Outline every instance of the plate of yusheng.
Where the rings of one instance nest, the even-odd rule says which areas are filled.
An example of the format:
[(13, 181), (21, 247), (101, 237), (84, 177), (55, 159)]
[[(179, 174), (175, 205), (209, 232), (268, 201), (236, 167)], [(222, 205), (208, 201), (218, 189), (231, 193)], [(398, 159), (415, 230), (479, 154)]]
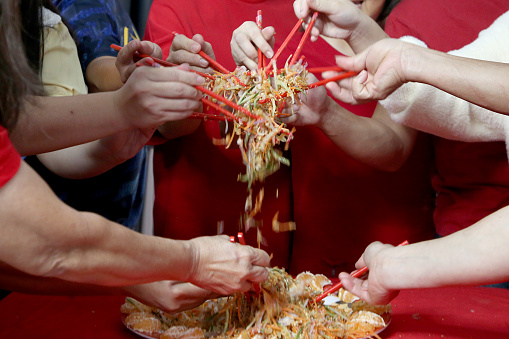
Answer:
[(367, 338), (374, 337), (379, 338), (378, 334), (387, 327), (391, 319), (391, 305), (370, 305), (360, 300), (350, 293), (342, 289), (330, 298), (315, 303), (315, 298), (323, 292), (324, 287), (331, 284), (330, 280), (323, 275), (304, 272), (294, 278), (282, 269), (270, 267), (268, 279), (259, 285), (259, 289), (207, 301), (198, 307), (190, 310), (170, 314), (144, 304), (132, 298), (127, 298), (121, 309), (121, 319), (126, 327), (141, 337), (161, 339), (200, 339), (204, 338), (233, 339), (304, 339)]

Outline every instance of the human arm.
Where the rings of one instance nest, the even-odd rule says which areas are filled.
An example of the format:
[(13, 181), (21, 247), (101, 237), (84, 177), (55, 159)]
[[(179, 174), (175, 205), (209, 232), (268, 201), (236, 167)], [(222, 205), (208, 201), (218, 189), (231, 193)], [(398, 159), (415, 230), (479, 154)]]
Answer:
[[(351, 80), (351, 102), (361, 102), (367, 100), (379, 100), (385, 98), (404, 83), (413, 81), (431, 85), (482, 107), (504, 114), (509, 114), (506, 103), (508, 99), (505, 80), (509, 72), (509, 67), (503, 63), (484, 61), (460, 57), (425, 48), (393, 39), (386, 39), (375, 44), (365, 51), (354, 57), (337, 57), (337, 64), (345, 69), (361, 72)], [(336, 85), (333, 84), (327, 87), (332, 91), (336, 89)]]
[(27, 294), (48, 295), (124, 295), (132, 297), (146, 304), (163, 310), (167, 312), (175, 312), (196, 307), (206, 300), (217, 297), (219, 295), (204, 289), (202, 289), (189, 283), (174, 281), (161, 281), (145, 284), (116, 287), (77, 283), (67, 281), (55, 278), (49, 278), (30, 275), (15, 269), (5, 264), (0, 262), (0, 287), (5, 290)]
[[(346, 153), (357, 160), (381, 170), (394, 171), (401, 167), (412, 151), (418, 132), (411, 128), (395, 123), (382, 106), (378, 104), (372, 117), (357, 116), (340, 105), (327, 95), (326, 89), (321, 86), (310, 90), (306, 95), (301, 97), (301, 105), (294, 105), (293, 110), (294, 114), (285, 122), (297, 125), (314, 125), (323, 131), (325, 135)], [(315, 82), (317, 78), (308, 75), (308, 82)]]
[(124, 295), (132, 297), (150, 306), (156, 307), (167, 312), (176, 312), (196, 307), (205, 301), (218, 296), (217, 294), (185, 282), (171, 281), (160, 281), (138, 285), (131, 285), (118, 287), (114, 286), (104, 286), (71, 282), (55, 278), (50, 278), (30, 275), (15, 269), (9, 266), (4, 263), (0, 262), (0, 287), (6, 290), (28, 294), (47, 295)]
[(198, 100), (202, 95), (193, 86), (203, 84), (203, 78), (191, 72), (184, 65), (177, 68), (163, 68), (141, 67), (135, 70), (127, 83), (120, 89), (114, 92), (79, 95), (71, 97), (35, 97), (32, 102), (27, 102), (16, 127), (10, 135), (13, 143), (22, 155), (38, 154), (98, 139), (118, 132), (136, 128), (153, 128), (166, 122), (185, 118), (200, 106)]
[(90, 93), (113, 91), (119, 89), (123, 85), (118, 71), (115, 65), (116, 61), (116, 58), (112, 56), (102, 56), (91, 61), (86, 70), (85, 75), (88, 88)]
[(509, 216), (509, 207), (504, 207), (469, 227), (445, 237), (400, 247), (394, 247), (376, 242), (368, 246), (360, 260), (356, 264), (357, 269), (366, 265), (369, 269), (368, 281), (361, 285), (362, 280), (353, 278), (348, 273), (340, 273), (340, 278), (345, 288), (368, 302), (376, 304), (386, 303), (396, 296), (398, 291), (404, 289), (441, 287), (442, 286), (468, 285), (472, 286), (500, 282), (509, 280), (509, 252), (506, 245), (509, 240), (509, 231), (506, 226), (506, 221)]
[(266, 277), (269, 258), (265, 252), (251, 247), (230, 243), (227, 236), (203, 237), (182, 241), (142, 235), (92, 213), (79, 212), (63, 204), (29, 166), (23, 162), (16, 175), (0, 189), (0, 213), (2, 220), (0, 243), (0, 260), (16, 269), (35, 276), (63, 279), (67, 281), (108, 286), (122, 286), (162, 280), (188, 281), (198, 286), (223, 294), (249, 289), (252, 282), (262, 282)]

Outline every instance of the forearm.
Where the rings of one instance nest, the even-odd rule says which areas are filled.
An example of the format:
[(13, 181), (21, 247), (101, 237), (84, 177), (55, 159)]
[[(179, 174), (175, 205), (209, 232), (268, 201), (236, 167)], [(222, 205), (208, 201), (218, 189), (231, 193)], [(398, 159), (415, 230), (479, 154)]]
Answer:
[(404, 63), (406, 80), (411, 81), (426, 83), (468, 101), (490, 110), (509, 115), (509, 89), (507, 85), (507, 80), (509, 76), (509, 69), (508, 64), (483, 61), (455, 56), (411, 45), (407, 50)]
[(111, 286), (129, 285), (161, 280), (176, 280), (187, 281), (193, 263), (191, 243), (184, 241), (177, 241), (143, 235), (91, 213), (78, 212), (63, 204), (52, 193), (49, 188), (33, 171), (29, 166), (23, 163), (15, 177), (0, 190), (0, 215), (2, 215), (2, 224), (0, 240), (0, 260), (16, 269), (32, 275), (50, 278), (56, 278), (73, 282)]
[(37, 155), (40, 162), (53, 173), (65, 178), (72, 179), (83, 179), (93, 177), (101, 174), (111, 169), (120, 163), (116, 159), (110, 150), (103, 149), (100, 144), (100, 140), (52, 152), (45, 153)]
[(362, 15), (360, 18), (360, 22), (351, 33), (351, 34), (347, 41), (350, 46), (355, 53), (359, 53), (363, 51), (374, 43), (381, 40), (389, 37), (381, 27), (376, 22), (366, 15)]
[(509, 207), (505, 207), (468, 228), (455, 233), (446, 237), (432, 240), (407, 246), (389, 249), (383, 252), (373, 267), (375, 275), (382, 285), (391, 290), (459, 285), (479, 285), (500, 282), (509, 280), (509, 253), (507, 245), (509, 238), (509, 230), (507, 226), (507, 219), (509, 215)]
[(130, 128), (122, 118), (115, 105), (112, 93), (99, 93), (95, 94), (81, 95), (69, 97), (36, 97), (34, 104), (27, 102), (16, 126), (10, 136), (12, 142), (21, 155), (30, 155), (43, 153), (95, 140), (126, 129)]
[[(385, 111), (380, 111), (371, 118), (364, 117), (355, 115), (342, 107), (329, 98), (328, 113), (322, 113), (324, 118), (318, 127), (339, 147), (346, 153), (357, 160), (361, 162), (381, 170), (392, 171), (397, 170), (406, 160), (412, 149), (416, 132), (394, 123)], [(377, 107), (377, 110), (383, 110), (383, 107)]]
[(122, 288), (75, 283), (55, 278), (48, 278), (30, 275), (9, 266), (4, 263), (0, 262), (0, 288), (10, 291), (28, 294), (55, 295), (126, 295), (126, 291)]

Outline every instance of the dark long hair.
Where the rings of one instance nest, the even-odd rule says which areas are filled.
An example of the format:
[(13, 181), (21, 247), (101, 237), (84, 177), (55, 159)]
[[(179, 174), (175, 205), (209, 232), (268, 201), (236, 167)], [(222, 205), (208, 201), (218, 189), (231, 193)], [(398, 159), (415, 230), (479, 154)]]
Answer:
[(386, 19), (394, 8), (401, 0), (386, 0), (380, 14), (377, 19), (377, 21), (382, 28), (384, 28)]
[(43, 91), (39, 76), (42, 65), (43, 37), (42, 6), (59, 13), (52, 4), (50, 0), (2, 0), (0, 8), (0, 53), (0, 124), (9, 130), (12, 130), (23, 107), (23, 102), (33, 95), (43, 95)]
[(3, 46), (0, 50), (0, 124), (9, 130), (13, 128), (17, 120), (18, 115), (22, 108), (23, 102), (27, 95), (35, 94), (41, 92), (41, 88), (38, 75), (30, 65), (26, 56), (22, 36), (22, 19), (19, 0), (2, 0), (0, 10), (0, 46)]

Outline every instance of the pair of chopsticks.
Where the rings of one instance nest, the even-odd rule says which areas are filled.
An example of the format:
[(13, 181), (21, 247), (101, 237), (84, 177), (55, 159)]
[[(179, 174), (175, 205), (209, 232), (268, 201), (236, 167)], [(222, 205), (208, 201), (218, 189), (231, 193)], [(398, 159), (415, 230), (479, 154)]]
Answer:
[[(219, 95), (207, 89), (202, 86), (194, 86), (203, 93), (207, 94), (216, 99), (235, 109), (239, 110), (252, 117), (256, 119), (260, 119), (260, 117), (254, 115), (246, 109)], [(201, 101), (205, 104), (225, 114), (228, 120), (237, 119), (233, 114), (222, 107), (216, 104), (205, 98), (202, 98)], [(134, 56), (136, 60), (137, 59), (149, 58), (161, 65), (167, 67), (173, 67), (178, 65), (156, 58), (146, 54), (135, 52)], [(206, 117), (214, 119), (218, 119), (222, 117), (217, 115), (204, 113), (199, 115), (192, 115), (192, 118), (201, 118)], [(214, 79), (211, 75), (194, 70), (191, 71), (200, 75), (207, 78)], [(120, 51), (122, 47), (111, 43), (110, 47), (116, 51)], [(216, 63), (213, 59), (209, 59)], [(224, 120), (224, 116), (223, 118), (219, 120)]]
[[(317, 297), (315, 298), (315, 302), (321, 301), (324, 298), (332, 293), (336, 292), (344, 286), (341, 284), (343, 283), (339, 282), (333, 286), (329, 289)], [(358, 278), (362, 276), (366, 273), (367, 273), (368, 269), (365, 265), (364, 267), (351, 273), (352, 277)], [(401, 246), (408, 245), (408, 241), (406, 239), (405, 241), (398, 245), (398, 247)]]
[[(243, 232), (238, 232), (237, 236), (238, 240), (241, 245), (246, 245), (246, 242), (244, 237)], [(235, 236), (230, 236), (230, 242), (235, 243), (236, 241)]]

